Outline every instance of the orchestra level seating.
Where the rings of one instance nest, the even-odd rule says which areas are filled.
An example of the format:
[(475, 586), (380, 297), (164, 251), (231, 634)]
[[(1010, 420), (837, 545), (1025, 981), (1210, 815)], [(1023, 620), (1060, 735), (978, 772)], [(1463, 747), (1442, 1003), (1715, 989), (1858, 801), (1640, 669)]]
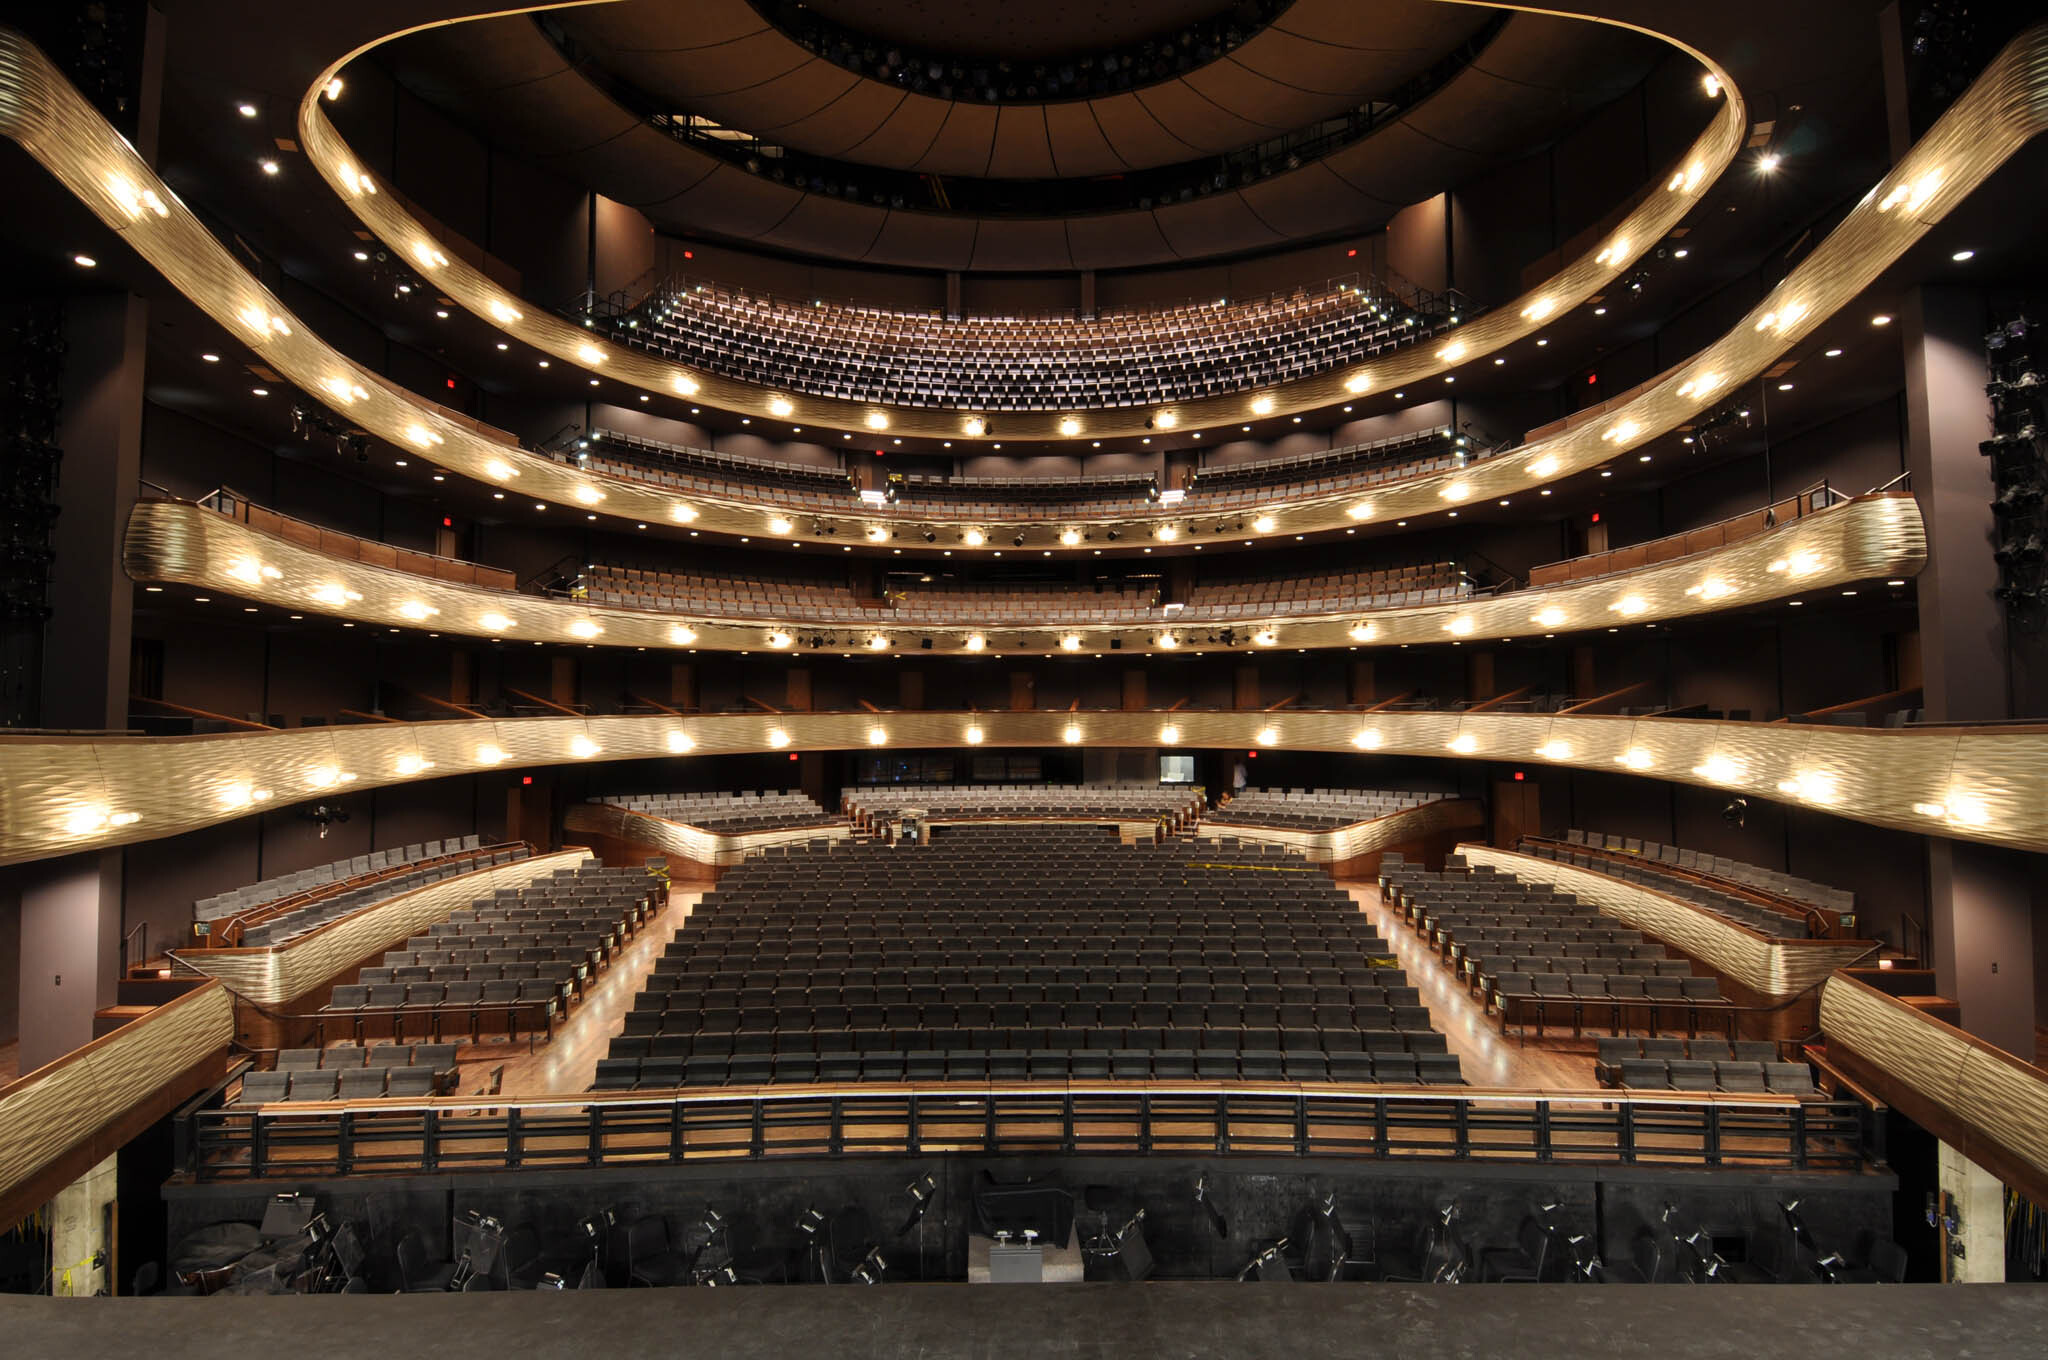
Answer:
[(928, 845), (845, 844), (770, 852), (735, 867), (705, 896), (657, 964), (596, 1075), (597, 1090), (788, 1082), (1189, 1079), (1457, 1083), (1458, 1061), (1371, 923), (1325, 874), (1272, 848), (1224, 842), (1123, 844), (1100, 830), (1077, 827), (943, 828)]

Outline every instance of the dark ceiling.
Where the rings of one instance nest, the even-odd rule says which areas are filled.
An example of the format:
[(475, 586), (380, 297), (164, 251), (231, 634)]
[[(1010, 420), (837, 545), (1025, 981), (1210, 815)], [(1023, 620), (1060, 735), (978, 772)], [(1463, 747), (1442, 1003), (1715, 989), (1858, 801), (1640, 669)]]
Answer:
[(424, 30), (378, 52), (402, 84), (494, 142), (646, 213), (659, 227), (810, 256), (898, 267), (996, 272), (1131, 268), (1246, 254), (1375, 228), (1397, 211), (1544, 144), (1637, 84), (1670, 49), (1625, 28), (1534, 13), (1514, 13), (1475, 57), (1411, 107), (1336, 151), (1251, 183), (1155, 206), (1068, 216), (999, 216), (877, 204), (779, 182), (670, 136), (605, 93), (609, 80), (664, 93), (676, 109), (846, 161), (940, 176), (1059, 178), (1117, 174), (1240, 147), (1385, 94), (1500, 17), (1492, 8), (1416, 1), (1301, 0), (1226, 57), (1164, 84), (1098, 99), (1018, 106), (939, 100), (856, 75), (805, 51), (741, 0), (699, 0), (680, 23), (674, 5), (629, 0), (555, 14), (598, 53), (578, 67), (524, 14)]

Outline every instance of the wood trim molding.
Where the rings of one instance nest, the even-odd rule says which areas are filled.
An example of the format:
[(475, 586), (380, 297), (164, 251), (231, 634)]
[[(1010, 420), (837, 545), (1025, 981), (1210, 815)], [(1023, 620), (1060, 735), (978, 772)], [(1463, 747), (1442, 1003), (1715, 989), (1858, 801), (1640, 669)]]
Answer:
[(1202, 824), (1195, 835), (1210, 840), (1227, 837), (1285, 846), (1318, 863), (1338, 863), (1438, 834), (1479, 828), (1484, 822), (1484, 806), (1476, 800), (1447, 798), (1330, 830), (1311, 831), (1216, 822)]
[(746, 855), (766, 848), (815, 840), (841, 841), (851, 838), (851, 829), (846, 824), (731, 834), (724, 834), (610, 804), (584, 803), (572, 806), (564, 813), (565, 832), (593, 834), (646, 847), (702, 865), (724, 867), (739, 863)]

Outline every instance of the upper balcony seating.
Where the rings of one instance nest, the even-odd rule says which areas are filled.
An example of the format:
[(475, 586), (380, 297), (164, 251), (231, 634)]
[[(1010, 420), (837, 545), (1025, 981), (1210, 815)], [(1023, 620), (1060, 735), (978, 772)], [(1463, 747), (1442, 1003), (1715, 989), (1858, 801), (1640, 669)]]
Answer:
[(195, 920), (210, 921), (235, 915), (301, 894), (332, 886), (345, 886), (351, 879), (379, 876), (412, 862), (477, 851), (481, 846), (481, 838), (474, 834), (442, 841), (433, 841), (381, 850), (275, 877), (193, 902)]
[(1300, 830), (1331, 830), (1439, 800), (1446, 796), (1435, 792), (1340, 789), (1246, 789), (1203, 818), (1208, 823)]
[(844, 510), (855, 494), (855, 485), (842, 468), (752, 457), (673, 444), (615, 430), (594, 429), (569, 453), (579, 465), (638, 480), (715, 493), (739, 494), (772, 492), (784, 497), (795, 496), (807, 504)]
[(593, 801), (723, 834), (730, 834), (834, 825), (841, 821), (805, 793), (790, 791), (732, 793), (681, 793), (604, 796)]
[(1410, 1084), (1459, 1082), (1458, 1060), (1369, 921), (1328, 877), (1274, 848), (1211, 842), (1124, 845), (1093, 827), (941, 828), (928, 846), (853, 843), (753, 857), (727, 873), (669, 945), (597, 1070), (595, 1090), (781, 1083), (1238, 1079)]
[(1014, 784), (959, 786), (927, 785), (892, 785), (841, 790), (841, 805), (848, 815), (867, 825), (886, 820), (903, 808), (922, 808), (934, 819), (959, 818), (1087, 819), (1150, 822), (1169, 817), (1179, 826), (1200, 815), (1202, 798), (1191, 790), (1148, 783), (1125, 785)]
[(863, 609), (843, 578), (740, 576), (726, 571), (717, 575), (649, 570), (595, 563), (583, 577), (588, 601), (625, 608), (699, 616), (772, 621), (828, 621), (858, 619)]
[(794, 305), (703, 282), (662, 289), (613, 330), (616, 339), (688, 366), (747, 382), (841, 400), (984, 412), (1146, 407), (1236, 393), (1301, 379), (1438, 334), (1454, 323), (1428, 321), (1406, 310), (1377, 284), (1255, 300), (1106, 313), (1094, 320), (978, 317), (955, 321), (937, 315), (822, 304)]
[(1665, 946), (1552, 886), (1526, 883), (1489, 865), (1472, 866), (1454, 852), (1442, 872), (1382, 860), (1381, 889), (1387, 903), (1425, 936), (1509, 1025), (1568, 1021), (1576, 1034), (1592, 1023), (1615, 1034), (1680, 1026), (1697, 1035), (1702, 1021), (1733, 1020), (1715, 978), (1694, 976), (1686, 960), (1669, 957)]

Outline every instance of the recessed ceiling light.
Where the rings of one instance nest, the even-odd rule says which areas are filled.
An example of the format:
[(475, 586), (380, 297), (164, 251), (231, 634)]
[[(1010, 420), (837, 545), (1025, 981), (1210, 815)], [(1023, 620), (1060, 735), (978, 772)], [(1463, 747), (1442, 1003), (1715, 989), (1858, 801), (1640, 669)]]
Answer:
[(1549, 340), (1546, 338), (1541, 338), (1536, 341), (1537, 347), (1547, 347)]
[(1841, 356), (1844, 351), (1840, 348), (1830, 348), (1824, 352), (1824, 357), (1833, 358)]
[(447, 319), (449, 315), (448, 311), (444, 309), (436, 309), (435, 316), (439, 319)]
[(252, 389), (252, 394), (257, 397), (268, 397), (269, 391), (265, 388), (258, 387)]
[(1951, 256), (1952, 261), (1959, 263), (1967, 262), (1973, 258), (1976, 252), (1972, 249), (1965, 249), (1954, 252)]
[(370, 258), (366, 251), (356, 250), (353, 254), (353, 258), (359, 262), (366, 262)]
[(243, 117), (252, 119), (258, 116), (259, 110), (254, 104), (245, 102), (237, 106), (238, 113)]
[(1594, 314), (1597, 316), (1605, 316), (1608, 310), (1603, 306), (1594, 308)]
[(509, 345), (505, 342), (498, 342), (496, 346), (497, 350), (502, 351), (506, 351), (509, 349)]
[(1776, 152), (1768, 152), (1758, 158), (1757, 167), (1760, 172), (1768, 174), (1775, 171), (1781, 163), (1781, 157)]
[(543, 359), (538, 361), (538, 367), (545, 369), (550, 367), (550, 361)]
[(1870, 325), (1879, 327), (1886, 326), (1892, 323), (1893, 317), (1888, 314), (1876, 314), (1871, 317)]
[(93, 257), (83, 254), (74, 254), (73, 263), (79, 267), (88, 269), (97, 267), (97, 260)]
[(1781, 392), (1788, 392), (1794, 389), (1794, 384), (1790, 382), (1783, 382), (1778, 385), (1777, 389)]
[(267, 158), (259, 162), (259, 167), (265, 175), (274, 176), (279, 173), (280, 167), (277, 161)]
[(1674, 259), (1683, 259), (1689, 257), (1689, 250), (1685, 248), (1680, 248), (1673, 251), (1672, 254)]
[(220, 355), (212, 353), (202, 353), (201, 357), (204, 362), (213, 363), (219, 362)]

